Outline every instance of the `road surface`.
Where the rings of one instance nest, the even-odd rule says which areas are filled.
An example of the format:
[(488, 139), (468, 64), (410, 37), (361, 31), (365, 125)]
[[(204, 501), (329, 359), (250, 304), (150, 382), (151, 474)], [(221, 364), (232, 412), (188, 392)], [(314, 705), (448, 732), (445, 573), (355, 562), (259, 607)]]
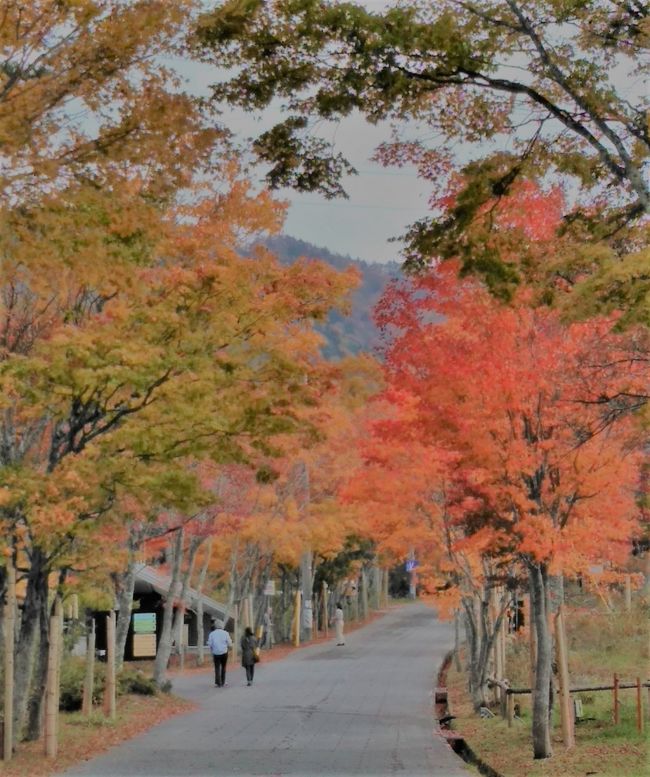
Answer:
[(257, 665), (254, 685), (247, 688), (242, 667), (229, 665), (228, 688), (214, 688), (211, 675), (197, 674), (174, 680), (174, 692), (198, 702), (200, 710), (168, 721), (98, 757), (66, 772), (66, 777), (234, 777), (238, 775), (276, 777), (337, 777), (402, 775), (406, 777), (458, 777), (470, 775), (463, 763), (439, 736), (433, 733), (432, 693), (438, 666), (452, 639), (448, 625), (437, 621), (432, 611), (419, 603), (396, 608), (370, 625), (348, 635), (344, 648), (331, 642), (301, 649), (282, 660)]

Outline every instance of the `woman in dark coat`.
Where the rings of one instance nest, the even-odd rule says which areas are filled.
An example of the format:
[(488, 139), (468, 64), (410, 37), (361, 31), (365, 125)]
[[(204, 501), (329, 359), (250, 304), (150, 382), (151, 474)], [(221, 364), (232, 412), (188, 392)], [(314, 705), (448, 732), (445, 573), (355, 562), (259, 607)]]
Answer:
[(256, 657), (257, 641), (251, 628), (246, 626), (245, 632), (241, 639), (240, 646), (241, 646), (242, 664), (246, 672), (247, 685), (251, 686), (253, 682)]

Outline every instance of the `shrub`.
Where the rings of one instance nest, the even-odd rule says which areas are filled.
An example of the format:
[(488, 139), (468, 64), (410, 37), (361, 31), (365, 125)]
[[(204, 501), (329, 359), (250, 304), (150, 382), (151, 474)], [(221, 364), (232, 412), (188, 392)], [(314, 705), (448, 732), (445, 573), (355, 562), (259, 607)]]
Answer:
[(117, 692), (121, 695), (128, 694), (151, 695), (155, 695), (157, 691), (153, 678), (146, 676), (141, 670), (126, 668), (119, 673), (117, 680)]
[[(63, 659), (61, 670), (60, 695), (59, 710), (72, 711), (81, 709), (83, 696), (83, 689), (85, 673), (85, 658), (68, 656)], [(102, 697), (105, 679), (105, 666), (97, 661), (95, 665), (93, 692), (93, 703), (98, 703)]]
[[(76, 711), (81, 709), (83, 696), (83, 688), (85, 673), (85, 659), (81, 657), (66, 656), (63, 661), (61, 669), (60, 699), (59, 708), (64, 711)], [(155, 695), (157, 690), (152, 678), (148, 677), (140, 670), (127, 668), (118, 673), (116, 680), (118, 695), (132, 694), (147, 695)], [(94, 671), (93, 704), (102, 702), (105, 685), (106, 664), (102, 662), (96, 661)]]

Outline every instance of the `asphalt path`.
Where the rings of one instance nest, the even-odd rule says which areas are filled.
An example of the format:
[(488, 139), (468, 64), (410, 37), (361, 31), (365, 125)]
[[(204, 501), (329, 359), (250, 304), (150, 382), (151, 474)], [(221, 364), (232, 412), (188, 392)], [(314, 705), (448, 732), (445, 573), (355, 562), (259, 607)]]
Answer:
[(443, 739), (433, 732), (433, 691), (437, 669), (453, 638), (449, 626), (437, 620), (432, 610), (419, 603), (391, 609), (384, 617), (346, 636), (346, 645), (338, 648), (333, 641), (304, 648), (281, 660), (257, 665), (254, 685), (247, 688), (242, 667), (229, 665), (227, 688), (215, 688), (211, 674), (193, 674), (174, 680), (174, 692), (198, 703), (200, 710), (168, 720), (147, 732), (65, 773), (67, 777), (234, 777), (239, 775), (275, 777), (329, 777), (405, 775), (409, 777), (458, 777), (471, 774)]

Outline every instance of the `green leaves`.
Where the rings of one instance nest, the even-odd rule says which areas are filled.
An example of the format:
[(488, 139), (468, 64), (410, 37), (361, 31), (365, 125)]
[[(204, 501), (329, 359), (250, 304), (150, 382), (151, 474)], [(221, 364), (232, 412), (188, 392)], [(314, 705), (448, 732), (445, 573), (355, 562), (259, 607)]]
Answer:
[[(650, 192), (645, 171), (650, 153), (647, 94), (633, 88), (623, 92), (617, 84), (635, 84), (644, 39), (644, 13), (632, 3), (614, 7), (605, 0), (459, 3), (446, 0), (432, 4), (409, 2), (374, 12), (357, 3), (331, 3), (320, 0), (281, 0), (259, 4), (244, 21), (240, 3), (225, 21), (218, 12), (202, 22), (204, 59), (234, 69), (231, 79), (215, 88), (214, 99), (258, 110), (279, 97), (290, 117), (253, 142), (260, 160), (271, 165), (267, 178), (270, 185), (343, 196), (340, 180), (351, 169), (334, 150), (308, 132), (312, 121), (337, 121), (358, 110), (372, 123), (391, 119), (396, 125), (396, 146), (412, 146), (412, 124), (423, 137), (418, 173), (432, 183), (437, 209), (430, 218), (413, 225), (407, 233), (406, 267), (414, 271), (442, 259), (460, 257), (465, 272), (479, 272), (498, 295), (507, 299), (520, 277), (547, 285), (539, 296), (554, 298), (552, 260), (545, 274), (524, 241), (519, 262), (513, 258), (514, 233), (503, 252), (487, 226), (489, 210), (521, 179), (557, 183), (573, 194), (565, 202), (566, 225), (581, 224), (577, 241), (613, 246), (623, 262), (627, 249), (619, 235), (650, 211)], [(620, 297), (630, 304), (639, 305), (643, 290)], [(632, 272), (627, 279), (636, 284), (644, 279)], [(384, 160), (401, 162), (396, 150)], [(589, 272), (598, 278), (601, 271), (597, 265)]]
[(272, 168), (267, 174), (267, 180), (273, 188), (291, 187), (299, 191), (318, 191), (329, 199), (346, 195), (339, 181), (344, 174), (348, 175), (356, 172), (341, 154), (330, 154), (328, 142), (312, 137), (301, 138), (299, 133), (307, 127), (307, 120), (302, 117), (291, 117), (262, 135), (255, 141), (254, 148), (261, 160), (272, 164)]

